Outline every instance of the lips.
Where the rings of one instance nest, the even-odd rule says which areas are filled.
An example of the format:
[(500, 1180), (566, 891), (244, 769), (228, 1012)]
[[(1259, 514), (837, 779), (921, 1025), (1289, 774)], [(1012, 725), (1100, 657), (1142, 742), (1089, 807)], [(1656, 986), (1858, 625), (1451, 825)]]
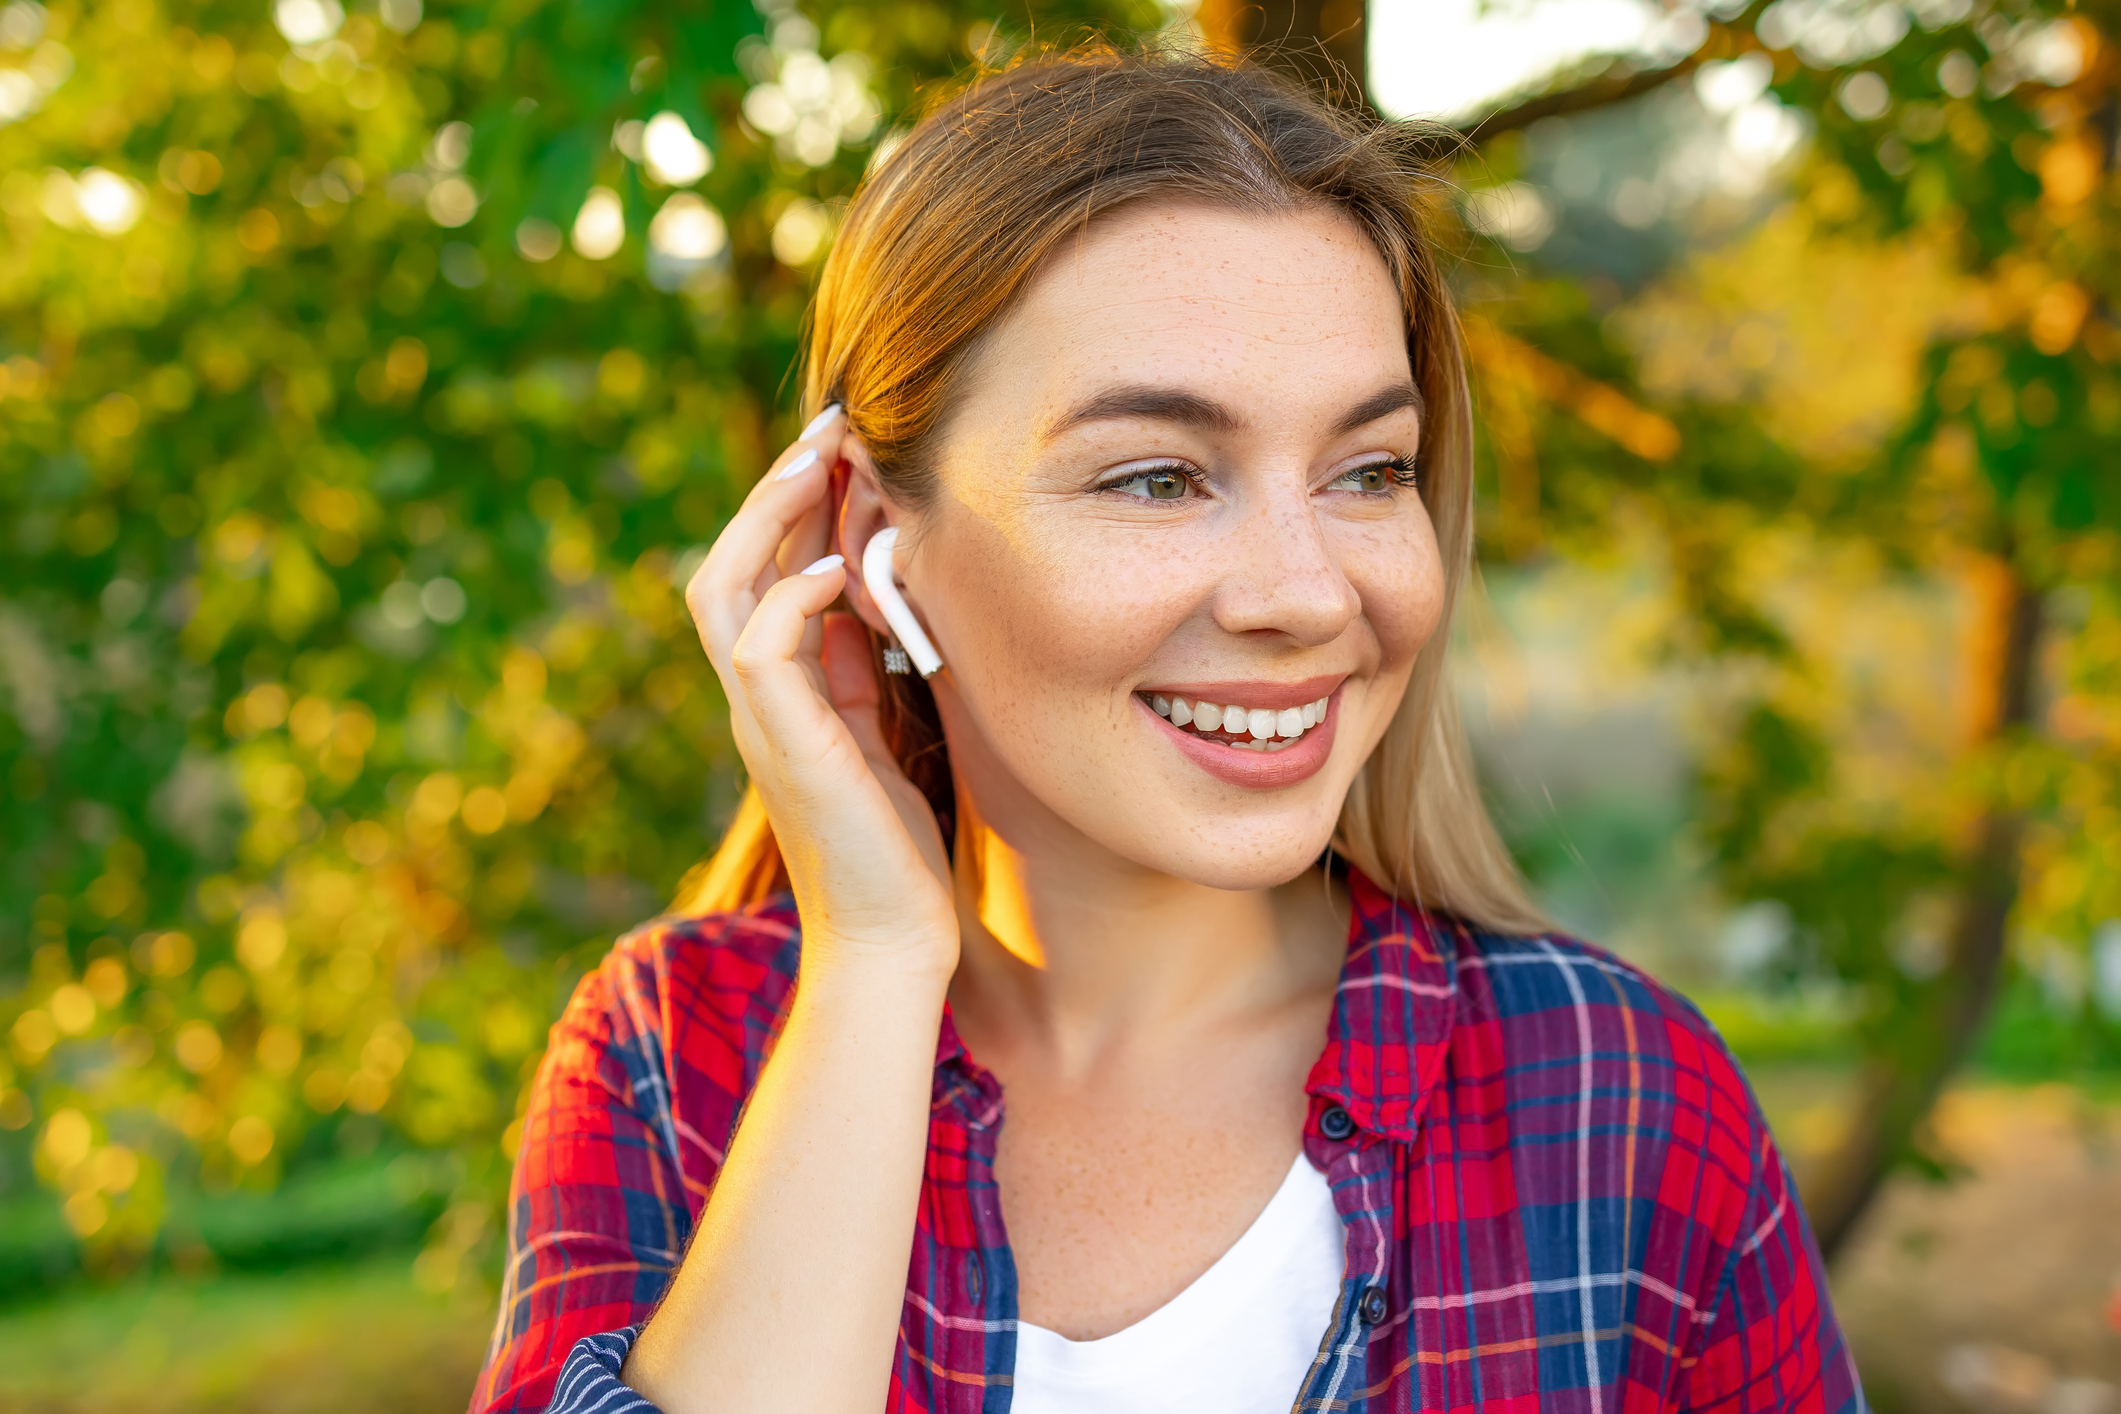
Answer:
[[(1328, 759), (1337, 722), (1338, 687), (1342, 676), (1292, 684), (1229, 683), (1196, 685), (1190, 698), (1179, 686), (1136, 693), (1136, 699), (1159, 730), (1188, 759), (1222, 781), (1251, 789), (1275, 789), (1297, 784), (1315, 774)], [(1218, 724), (1205, 732), (1195, 723), (1174, 723), (1176, 705), (1217, 708)], [(1157, 698), (1165, 699), (1165, 711), (1158, 711)], [(1285, 724), (1293, 730), (1286, 737), (1280, 730)]]

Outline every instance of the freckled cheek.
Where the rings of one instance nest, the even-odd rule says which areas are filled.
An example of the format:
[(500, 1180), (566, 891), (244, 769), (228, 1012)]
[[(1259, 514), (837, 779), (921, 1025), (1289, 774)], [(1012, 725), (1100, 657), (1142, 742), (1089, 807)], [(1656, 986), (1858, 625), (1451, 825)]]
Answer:
[(1169, 564), (1161, 575), (1127, 557), (1007, 556), (987, 560), (973, 573), (953, 574), (947, 593), (953, 610), (930, 618), (949, 639), (954, 671), (966, 688), (990, 701), (1028, 708), (1035, 704), (1051, 723), (1055, 714), (1094, 718), (1109, 714), (1110, 698), (1184, 618), (1188, 607), (1184, 596), (1159, 592), (1169, 581)]
[(1380, 648), (1382, 675), (1405, 670), (1441, 626), (1444, 598), (1443, 572), (1432, 536), (1423, 528), (1420, 533), (1382, 538), (1359, 547), (1359, 552), (1344, 557), (1343, 564)]

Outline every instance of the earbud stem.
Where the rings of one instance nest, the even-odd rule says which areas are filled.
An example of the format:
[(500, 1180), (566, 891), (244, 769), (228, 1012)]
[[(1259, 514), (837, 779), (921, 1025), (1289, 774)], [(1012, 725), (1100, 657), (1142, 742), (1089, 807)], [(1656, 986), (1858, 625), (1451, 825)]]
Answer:
[(869, 541), (862, 558), (862, 576), (866, 588), (923, 679), (929, 678), (943, 666), (940, 657), (897, 587), (892, 559), (900, 530), (896, 527), (887, 527), (878, 531)]

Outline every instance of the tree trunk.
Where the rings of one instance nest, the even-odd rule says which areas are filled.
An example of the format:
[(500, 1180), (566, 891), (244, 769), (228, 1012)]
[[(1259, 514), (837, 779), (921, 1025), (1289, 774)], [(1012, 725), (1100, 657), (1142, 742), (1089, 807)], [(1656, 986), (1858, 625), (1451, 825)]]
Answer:
[[(2023, 820), (2017, 811), (2000, 804), (1990, 806), (1979, 824), (1949, 942), (1947, 966), (1900, 1034), (1914, 1039), (1897, 1054), (1871, 1060), (1859, 1078), (1859, 1097), (1843, 1144), (1823, 1162), (1804, 1197), (1821, 1250), (1830, 1259), (1847, 1240), (1895, 1161), (1930, 1111), (1941, 1090), (1973, 1048), (1991, 1005), (2005, 952), (2008, 920), (2018, 888)], [(1997, 644), (1981, 736), (1991, 742), (2030, 725), (2038, 643), (2044, 617), (2043, 597), (2007, 561), (1997, 577), (1989, 612), (2002, 620), (1993, 627)]]
[(1306, 83), (1339, 95), (1343, 100), (1367, 108), (1366, 11), (1362, 0), (1204, 0), (1195, 17), (1212, 49), (1245, 53)]

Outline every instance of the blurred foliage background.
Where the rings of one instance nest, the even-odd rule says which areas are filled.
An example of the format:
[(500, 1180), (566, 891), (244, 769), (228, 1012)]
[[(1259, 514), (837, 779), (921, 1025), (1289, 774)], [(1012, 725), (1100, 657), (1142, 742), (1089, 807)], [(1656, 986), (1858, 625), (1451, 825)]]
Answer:
[[(1253, 47), (1315, 79), (1365, 52), (1361, 4), (1161, 7), (1148, 0), (579, 3), (9, 1), (0, 13), (0, 1301), (0, 1339), (24, 1408), (449, 1406), (478, 1362), (518, 1105), (550, 1020), (615, 934), (659, 909), (735, 803), (737, 766), (677, 586), (795, 423), (790, 375), (810, 283), (849, 191), (939, 80), (1088, 26)], [(2061, 1397), (2121, 1400), (2114, 1227), (2065, 1233), (2037, 1328), (2068, 1346), (2016, 1352), (1980, 1321), (1909, 1331), (1894, 1256), (1929, 1242), (1896, 1173), (1965, 1178), (1979, 1152), (2049, 1153), (2054, 1174), (2107, 1153), (2121, 1048), (2121, 401), (2115, 296), (2116, 18), (2105, 3), (1676, 0), (1626, 52), (1592, 57), (1438, 133), (1439, 223), (1454, 251), (1482, 417), (1482, 597), (1465, 623), (1461, 676), (1499, 813), (1556, 913), (1686, 986), (1749, 1062), (1851, 1290), (1852, 1326), (1881, 1405), (2050, 1408)], [(1982, 1110), (1953, 1080), (2066, 1083), (2069, 1104)], [(2049, 1220), (2077, 1224), (2095, 1186), (2048, 1195)]]

